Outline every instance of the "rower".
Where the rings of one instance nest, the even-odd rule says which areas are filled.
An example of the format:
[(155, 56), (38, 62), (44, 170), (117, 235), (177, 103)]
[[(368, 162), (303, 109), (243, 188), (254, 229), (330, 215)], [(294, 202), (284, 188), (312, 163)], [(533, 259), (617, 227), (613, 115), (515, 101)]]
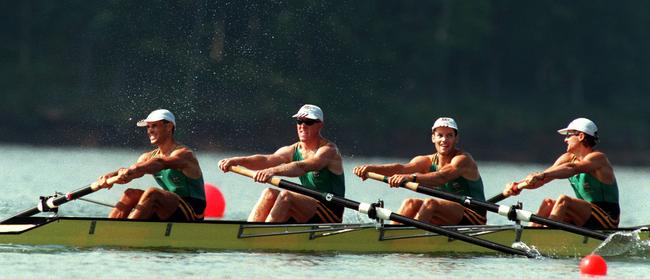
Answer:
[[(458, 128), (454, 118), (442, 117), (436, 120), (432, 128), (432, 141), (436, 150), (436, 154), (416, 156), (407, 164), (396, 163), (377, 165), (361, 165), (354, 168), (355, 174), (365, 181), (369, 172), (377, 173), (382, 175), (389, 176), (388, 182), (391, 187), (398, 187), (406, 182), (416, 182), (427, 187), (435, 187), (447, 192), (458, 195), (468, 196), (474, 199), (484, 201), (483, 183), (476, 163), (470, 154), (457, 148), (458, 138)], [(422, 199), (410, 198), (403, 201), (398, 214), (421, 221), (439, 225), (482, 225), (486, 223), (486, 211), (482, 209), (470, 209), (456, 202), (435, 198)]]
[[(522, 189), (537, 189), (553, 180), (568, 178), (577, 198), (561, 195), (556, 199), (547, 198), (543, 200), (538, 211), (537, 215), (554, 220), (592, 229), (610, 229), (618, 227), (620, 211), (618, 188), (613, 168), (606, 155), (594, 148), (598, 141), (598, 129), (595, 123), (585, 118), (578, 118), (569, 123), (566, 128), (558, 130), (560, 134), (566, 136), (564, 140), (567, 145), (566, 152), (559, 157), (552, 166), (541, 172), (531, 173), (521, 181), (507, 184), (503, 192), (503, 196), (518, 195)], [(519, 184), (525, 185), (523, 188)]]
[[(342, 158), (336, 145), (330, 141), (322, 137), (321, 131), (324, 126), (324, 116), (322, 110), (318, 106), (307, 104), (300, 108), (298, 112), (292, 116), (296, 122), (296, 128), (299, 141), (293, 144), (279, 148), (274, 154), (260, 154), (242, 157), (234, 157), (220, 160), (218, 166), (224, 172), (229, 172), (230, 168), (238, 165), (256, 171), (254, 178), (256, 182), (265, 183), (274, 176), (299, 177), (303, 186), (325, 193), (331, 193), (343, 197), (345, 193), (345, 188)], [(322, 202), (308, 196), (284, 190), (280, 191), (273, 188), (266, 188), (248, 218), (248, 222), (286, 222), (309, 223), (341, 223), (344, 210), (344, 206)]]
[(110, 188), (114, 185), (106, 181), (110, 178), (117, 177), (115, 184), (125, 184), (146, 174), (152, 174), (155, 180), (163, 188), (151, 187), (145, 190), (127, 188), (120, 200), (109, 214), (109, 218), (148, 219), (161, 220), (199, 220), (203, 218), (203, 212), (206, 207), (203, 176), (198, 161), (192, 151), (187, 147), (176, 142), (173, 135), (176, 127), (175, 117), (171, 112), (165, 109), (159, 109), (150, 113), (146, 119), (137, 122), (137, 127), (146, 127), (150, 143), (157, 148), (140, 156), (136, 163), (128, 167), (119, 169), (102, 176), (98, 179), (97, 184), (102, 188)]

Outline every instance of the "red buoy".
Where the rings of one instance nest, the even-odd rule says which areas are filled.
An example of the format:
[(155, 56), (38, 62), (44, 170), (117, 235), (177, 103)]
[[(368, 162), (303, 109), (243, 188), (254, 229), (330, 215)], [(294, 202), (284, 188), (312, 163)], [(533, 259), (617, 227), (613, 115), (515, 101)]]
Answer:
[(591, 254), (582, 258), (580, 265), (580, 270), (581, 274), (587, 275), (598, 276), (603, 276), (607, 274), (607, 266), (606, 261), (599, 255), (595, 254)]
[(223, 217), (226, 205), (225, 198), (221, 192), (216, 186), (209, 183), (205, 183), (204, 187), (206, 199), (206, 207), (204, 213), (204, 218), (219, 218)]

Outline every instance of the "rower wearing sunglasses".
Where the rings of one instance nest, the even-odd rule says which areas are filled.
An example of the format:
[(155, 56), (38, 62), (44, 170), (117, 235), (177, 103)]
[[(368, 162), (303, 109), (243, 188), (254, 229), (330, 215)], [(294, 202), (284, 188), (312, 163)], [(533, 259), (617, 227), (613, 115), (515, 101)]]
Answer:
[[(366, 180), (368, 172), (372, 172), (387, 176), (390, 187), (397, 187), (406, 182), (416, 182), (423, 186), (434, 188), (457, 195), (468, 196), (481, 201), (485, 200), (482, 180), (476, 163), (469, 153), (463, 151), (458, 148), (458, 128), (454, 119), (446, 117), (437, 118), (432, 127), (431, 139), (437, 153), (417, 156), (405, 164), (396, 163), (376, 165), (361, 165), (354, 168), (354, 174)], [(467, 208), (456, 202), (435, 198), (420, 199), (416, 198), (409, 198), (404, 200), (399, 210), (398, 214), (437, 225), (482, 225), (486, 223), (486, 214), (485, 210)]]
[[(271, 154), (229, 158), (219, 161), (219, 168), (224, 172), (228, 172), (230, 167), (239, 165), (257, 171), (254, 180), (263, 184), (275, 176), (299, 177), (301, 184), (305, 187), (343, 197), (345, 192), (342, 158), (336, 145), (320, 135), (324, 124), (323, 112), (318, 106), (306, 104), (293, 116), (296, 122), (296, 128), (299, 141), (293, 144), (279, 148), (275, 153)], [(344, 207), (322, 202), (310, 197), (289, 191), (267, 188), (262, 193), (257, 203), (248, 218), (248, 222), (286, 222), (309, 223), (338, 223), (342, 222)]]
[(502, 193), (506, 196), (519, 194), (522, 188), (517, 186), (524, 181), (526, 186), (522, 189), (536, 189), (553, 180), (568, 178), (577, 198), (561, 195), (555, 200), (548, 198), (542, 202), (537, 215), (547, 218), (593, 229), (609, 229), (618, 227), (620, 213), (618, 188), (613, 168), (606, 155), (594, 148), (598, 141), (598, 129), (594, 122), (585, 118), (579, 118), (572, 121), (566, 128), (558, 130), (560, 134), (566, 136), (564, 140), (567, 145), (566, 153), (562, 154), (552, 166), (541, 172), (529, 174), (526, 178), (521, 181), (508, 184)]

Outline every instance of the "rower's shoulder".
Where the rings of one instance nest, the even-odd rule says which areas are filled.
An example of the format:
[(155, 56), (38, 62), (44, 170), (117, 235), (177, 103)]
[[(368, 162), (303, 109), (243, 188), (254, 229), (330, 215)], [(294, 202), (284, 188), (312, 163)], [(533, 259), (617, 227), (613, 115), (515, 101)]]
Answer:
[(468, 152), (461, 150), (454, 156), (453, 160), (461, 161), (466, 162), (470, 162), (475, 163), (475, 161), (472, 155)]
[(585, 156), (585, 160), (588, 160), (594, 162), (599, 162), (603, 164), (610, 165), (608, 158), (605, 153), (604, 153), (600, 151), (594, 151)]
[(194, 158), (196, 157), (194, 151), (190, 148), (187, 146), (183, 145), (179, 145), (176, 149), (172, 151), (170, 155), (173, 156), (186, 157), (191, 158), (189, 157)]
[(339, 150), (339, 149), (337, 145), (333, 142), (327, 139), (323, 138), (321, 141), (319, 148), (318, 146), (318, 150), (319, 152), (324, 151), (336, 151), (338, 154)]
[(142, 162), (150, 159), (155, 157), (158, 151), (158, 149), (154, 149), (154, 150), (147, 151), (141, 154), (138, 158), (137, 162)]
[(339, 158), (341, 157), (341, 154), (337, 145), (334, 143), (326, 139), (326, 143), (319, 147), (317, 153), (327, 156), (329, 155), (332, 156)]

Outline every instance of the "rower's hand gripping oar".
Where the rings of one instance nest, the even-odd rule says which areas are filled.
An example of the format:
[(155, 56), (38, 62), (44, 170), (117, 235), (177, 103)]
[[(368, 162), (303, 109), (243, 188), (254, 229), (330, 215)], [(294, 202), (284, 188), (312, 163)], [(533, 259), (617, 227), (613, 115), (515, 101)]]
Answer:
[[(497, 203), (509, 197), (511, 195), (507, 195), (503, 192), (501, 193), (496, 195), (488, 199), (487, 202), (493, 203)], [(521, 190), (525, 188), (527, 185), (527, 183), (525, 182), (516, 182), (515, 181), (517, 190)]]
[[(42, 197), (39, 202), (37, 206), (25, 210), (13, 216), (0, 221), (0, 223), (4, 223), (9, 220), (18, 217), (28, 217), (37, 214), (41, 212), (46, 212), (55, 210), (61, 205), (68, 202), (82, 197), (97, 191), (102, 187), (96, 182), (94, 182), (89, 185), (60, 196), (46, 197)], [(108, 185), (112, 185), (116, 183), (118, 178), (116, 175), (107, 179), (106, 182)]]
[[(345, 207), (368, 215), (372, 218), (377, 218), (385, 220), (390, 220), (432, 232), (489, 249), (509, 254), (526, 256), (530, 258), (535, 257), (532, 253), (516, 249), (482, 239), (470, 236), (451, 230), (446, 229), (406, 217), (395, 213), (385, 208), (377, 207), (367, 203), (361, 203), (341, 197), (336, 196), (330, 193), (323, 193), (306, 188), (298, 184), (275, 177), (273, 177), (267, 182), (280, 188), (315, 198), (323, 202), (337, 204)], [(229, 169), (236, 173), (253, 178), (257, 172), (240, 166), (234, 166)]]
[[(534, 214), (528, 211), (517, 209), (516, 208), (473, 199), (466, 196), (459, 196), (431, 188), (420, 186), (419, 183), (411, 182), (406, 182), (399, 186), (416, 192), (448, 200), (457, 202), (467, 207), (478, 207), (508, 217), (511, 221), (521, 220), (519, 221), (533, 222), (553, 227), (574, 233), (601, 240), (605, 240), (607, 236), (606, 234), (561, 222), (542, 217)], [(388, 177), (377, 173), (368, 172), (366, 177), (376, 180), (388, 183)]]

